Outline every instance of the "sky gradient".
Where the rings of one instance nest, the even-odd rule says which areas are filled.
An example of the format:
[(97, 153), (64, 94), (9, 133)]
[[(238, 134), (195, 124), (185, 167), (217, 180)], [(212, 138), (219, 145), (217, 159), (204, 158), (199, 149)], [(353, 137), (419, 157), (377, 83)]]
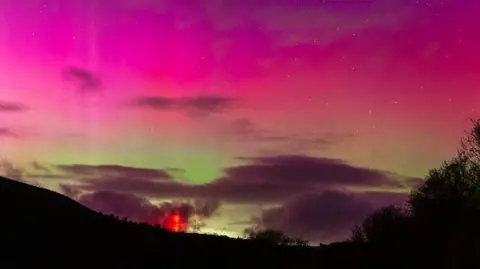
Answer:
[(2, 174), (66, 194), (95, 209), (145, 221), (151, 210), (170, 201), (170, 206), (187, 203), (192, 209), (187, 212), (207, 222), (201, 231), (240, 236), (243, 229), (252, 225), (278, 229), (309, 240), (326, 241), (342, 238), (353, 225), (378, 206), (402, 201), (410, 188), (418, 185), (429, 170), (454, 155), (464, 131), (470, 127), (469, 118), (480, 118), (480, 35), (480, 4), (475, 1), (443, 1), (237, 0), (226, 1), (148, 0), (5, 0), (0, 3), (0, 152)]

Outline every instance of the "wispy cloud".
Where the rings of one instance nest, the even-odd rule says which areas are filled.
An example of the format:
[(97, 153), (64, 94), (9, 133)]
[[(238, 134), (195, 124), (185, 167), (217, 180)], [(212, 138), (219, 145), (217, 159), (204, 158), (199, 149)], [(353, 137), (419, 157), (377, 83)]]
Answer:
[(223, 96), (207, 95), (203, 95), (199, 96), (185, 97), (176, 98), (172, 98), (156, 96), (140, 96), (135, 98), (128, 103), (129, 106), (137, 108), (160, 110), (166, 111), (167, 110), (179, 110), (198, 115), (215, 114), (223, 113), (227, 110), (233, 107), (233, 106), (237, 101), (237, 99)]
[(227, 125), (228, 130), (227, 131), (233, 139), (245, 142), (261, 143), (264, 145), (270, 145), (287, 152), (302, 152), (313, 149), (320, 150), (326, 150), (333, 146), (355, 137), (355, 133), (325, 132), (317, 132), (309, 134), (301, 133), (293, 131), (289, 132), (279, 132), (263, 128), (259, 126), (251, 120), (246, 118), (240, 118), (234, 120)]
[(5, 127), (1, 128), (0, 126), (0, 137), (4, 137), (19, 138), (20, 136), (16, 133), (10, 129)]
[(28, 109), (27, 108), (25, 105), (24, 105), (20, 103), (3, 101), (0, 101), (0, 113), (3, 112), (22, 112)]
[(67, 67), (64, 71), (64, 79), (68, 81), (73, 83), (78, 90), (82, 92), (95, 90), (99, 89), (101, 84), (99, 78), (92, 72), (86, 69), (81, 68), (77, 67)]
[(19, 181), (23, 180), (24, 172), (24, 170), (18, 167), (16, 167), (13, 163), (4, 160), (0, 162), (0, 172), (1, 172), (7, 177), (12, 179), (19, 180)]
[(74, 164), (70, 165), (57, 165), (56, 168), (63, 172), (68, 174), (72, 176), (80, 176), (84, 178), (117, 178), (115, 177), (129, 178), (134, 180), (143, 179), (155, 180), (160, 179), (171, 179), (171, 176), (166, 171), (159, 169), (140, 168), (117, 165), (91, 165)]

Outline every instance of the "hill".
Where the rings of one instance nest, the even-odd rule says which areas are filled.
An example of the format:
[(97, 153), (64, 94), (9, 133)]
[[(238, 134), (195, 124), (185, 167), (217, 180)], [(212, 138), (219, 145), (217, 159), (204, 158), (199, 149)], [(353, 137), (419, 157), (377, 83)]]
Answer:
[[(356, 268), (361, 264), (372, 265), (366, 246), (349, 243), (339, 243), (324, 247), (276, 246), (253, 241), (219, 236), (169, 232), (163, 229), (147, 225), (123, 221), (95, 212), (60, 194), (41, 188), (32, 186), (6, 178), (0, 177), (0, 203), (1, 215), (0, 246), (2, 250), (0, 261), (0, 268), (49, 268), (53, 267), (70, 268), (102, 267), (113, 268), (182, 268), (189, 266), (218, 266), (233, 268)], [(377, 264), (386, 263), (375, 259)]]

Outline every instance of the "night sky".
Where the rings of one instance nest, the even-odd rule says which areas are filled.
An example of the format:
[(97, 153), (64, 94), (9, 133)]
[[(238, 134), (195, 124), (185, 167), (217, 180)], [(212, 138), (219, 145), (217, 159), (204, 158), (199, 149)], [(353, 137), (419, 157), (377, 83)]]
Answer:
[(291, 235), (314, 241), (340, 240), (375, 207), (403, 201), (410, 188), (418, 185), (429, 170), (454, 155), (464, 130), (470, 127), (469, 118), (480, 117), (480, 1), (443, 1), (373, 0), (358, 1), (324, 0), (2, 0), (0, 5), (0, 151), (2, 174), (63, 193), (94, 209), (144, 221), (166, 206), (183, 208), (187, 215), (206, 222), (201, 231), (237, 236), (249, 225), (279, 229)]

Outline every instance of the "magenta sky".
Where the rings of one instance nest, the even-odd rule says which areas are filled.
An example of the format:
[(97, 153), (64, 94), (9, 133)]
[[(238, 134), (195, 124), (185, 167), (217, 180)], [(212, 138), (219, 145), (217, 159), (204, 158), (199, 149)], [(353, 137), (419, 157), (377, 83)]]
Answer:
[[(45, 0), (41, 1), (5, 0), (0, 2), (0, 148), (4, 174), (62, 192), (67, 190), (92, 191), (89, 197), (76, 194), (74, 198), (105, 211), (111, 210), (105, 203), (106, 192), (130, 193), (128, 207), (140, 197), (153, 201), (216, 198), (215, 213), (208, 215), (206, 230), (235, 235), (250, 224), (252, 216), (265, 225), (315, 240), (337, 238), (366, 212), (383, 203), (400, 200), (416, 179), (454, 154), (463, 131), (469, 127), (469, 117), (480, 117), (480, 22), (478, 1), (369, 1), (311, 0), (196, 0)], [(299, 218), (316, 215), (305, 223), (297, 223), (285, 212), (294, 207)], [(118, 212), (132, 217), (133, 210)], [(108, 201), (119, 203), (120, 196)]]

